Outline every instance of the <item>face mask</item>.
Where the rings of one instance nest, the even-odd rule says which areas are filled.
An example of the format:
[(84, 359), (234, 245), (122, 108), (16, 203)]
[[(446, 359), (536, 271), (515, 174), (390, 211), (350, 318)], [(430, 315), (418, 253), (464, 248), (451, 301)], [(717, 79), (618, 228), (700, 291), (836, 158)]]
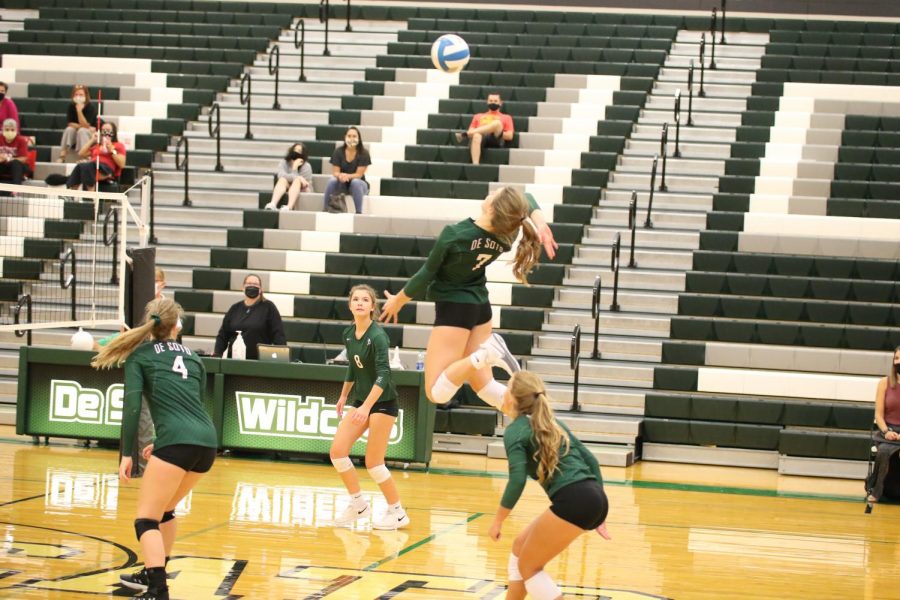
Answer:
[(84, 104), (86, 101), (86, 97), (84, 96), (75, 96), (73, 99), (76, 104)]
[(351, 147), (355, 147), (359, 144), (358, 140), (352, 139), (346, 139), (345, 142), (347, 146)]
[(5, 97), (5, 93), (0, 93), (0, 102), (2, 102), (3, 101)]
[(251, 299), (254, 299), (258, 297), (260, 293), (260, 288), (255, 286), (249, 286), (244, 289), (245, 296)]
[(163, 284), (160, 283), (156, 283), (155, 286), (155, 295), (158, 296), (159, 296), (163, 287)]
[(110, 132), (102, 131), (104, 132), (101, 132), (102, 137), (111, 141), (115, 141), (115, 136)]
[(894, 370), (896, 374), (900, 375), (900, 364), (894, 364)]
[(6, 140), (7, 142), (11, 142), (16, 138), (17, 134), (15, 131), (4, 130), (3, 132), (3, 136)]
[(491, 111), (495, 111), (499, 110), (500, 106), (500, 104), (496, 103), (488, 103), (488, 109)]

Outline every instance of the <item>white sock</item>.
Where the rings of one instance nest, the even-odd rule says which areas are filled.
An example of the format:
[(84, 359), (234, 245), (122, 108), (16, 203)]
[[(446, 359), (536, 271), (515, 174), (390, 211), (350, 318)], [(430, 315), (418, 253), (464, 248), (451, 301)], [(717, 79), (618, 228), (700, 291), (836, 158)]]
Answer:
[(389, 509), (394, 512), (398, 513), (403, 512), (403, 510), (400, 502), (398, 501), (397, 503), (389, 505)]
[(352, 502), (354, 506), (359, 506), (363, 505), (367, 503), (363, 497), (361, 491), (355, 494), (350, 494)]
[(480, 349), (469, 355), (469, 359), (471, 363), (475, 369), (480, 369), (486, 366), (486, 350)]

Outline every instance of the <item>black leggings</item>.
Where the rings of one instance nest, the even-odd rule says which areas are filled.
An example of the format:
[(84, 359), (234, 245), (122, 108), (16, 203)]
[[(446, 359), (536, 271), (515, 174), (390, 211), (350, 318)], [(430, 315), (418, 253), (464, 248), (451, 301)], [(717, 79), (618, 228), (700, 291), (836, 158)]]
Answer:
[[(66, 183), (67, 187), (71, 188), (80, 185), (85, 189), (94, 187), (96, 180), (96, 163), (93, 161), (76, 164), (69, 176)], [(108, 165), (100, 164), (100, 172), (108, 176), (110, 178), (102, 181), (114, 181), (114, 173)]]

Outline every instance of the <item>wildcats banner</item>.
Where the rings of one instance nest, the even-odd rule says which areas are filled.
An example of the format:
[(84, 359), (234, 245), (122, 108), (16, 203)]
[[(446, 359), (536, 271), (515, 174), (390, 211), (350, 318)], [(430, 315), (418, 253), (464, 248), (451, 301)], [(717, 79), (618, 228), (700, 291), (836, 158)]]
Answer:
[[(328, 452), (340, 421), (335, 406), (343, 384), (341, 381), (302, 380), (284, 380), (239, 376), (230, 376), (225, 379), (222, 442), (225, 447), (234, 448), (276, 450), (319, 454)], [(398, 386), (399, 414), (391, 433), (386, 458), (398, 460), (412, 460), (415, 450), (415, 416), (418, 399), (418, 388)], [(352, 455), (364, 455), (366, 436), (352, 447)]]

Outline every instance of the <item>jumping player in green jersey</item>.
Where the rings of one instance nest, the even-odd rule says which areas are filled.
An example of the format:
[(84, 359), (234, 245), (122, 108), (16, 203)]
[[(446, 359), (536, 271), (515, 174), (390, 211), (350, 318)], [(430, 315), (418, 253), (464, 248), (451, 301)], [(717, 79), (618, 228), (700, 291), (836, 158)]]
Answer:
[(551, 500), (551, 506), (527, 526), (515, 539), (508, 564), (508, 583), (507, 600), (523, 600), (527, 594), (536, 600), (555, 600), (562, 597), (561, 591), (543, 569), (546, 564), (564, 550), (585, 531), (594, 530), (605, 539), (610, 539), (605, 523), (608, 511), (608, 502), (603, 487), (598, 463), (594, 457), (563, 423), (556, 421), (542, 380), (536, 374), (521, 370), (510, 379), (504, 402), (504, 412), (514, 419), (504, 432), (504, 443), (509, 463), (509, 480), (488, 535), (495, 541), (499, 540), (503, 523), (519, 499), (529, 476), (538, 480)]
[(527, 276), (539, 259), (542, 245), (552, 260), (556, 246), (552, 233), (536, 203), (527, 201), (519, 191), (511, 187), (505, 187), (489, 194), (481, 205), (481, 215), (476, 219), (468, 219), (444, 228), (424, 265), (407, 283), (402, 291), (395, 295), (385, 292), (388, 299), (383, 307), (381, 319), (397, 321), (398, 312), (411, 298), (424, 295), (435, 302), (435, 321), (427, 346), (425, 362), (425, 381), (427, 396), (434, 403), (443, 404), (451, 400), (458, 389), (467, 381), (483, 401), (497, 409), (501, 409), (505, 386), (493, 380), (490, 366), (499, 366), (511, 374), (519, 369), (519, 364), (499, 335), (492, 333), (492, 311), (488, 296), (486, 268), (502, 254), (511, 250), (517, 237), (522, 232), (512, 267), (513, 276), (527, 284)]
[[(399, 413), (396, 390), (391, 380), (389, 361), (389, 339), (383, 328), (376, 321), (378, 310), (375, 290), (367, 285), (357, 285), (350, 290), (349, 305), (354, 322), (344, 330), (343, 335), (349, 365), (337, 407), (338, 416), (342, 418), (330, 450), (331, 459), (352, 499), (346, 510), (333, 522), (339, 526), (348, 526), (371, 513), (370, 505), (362, 496), (359, 480), (349, 455), (353, 445), (368, 428), (369, 433), (366, 447), (365, 462), (368, 472), (384, 494), (388, 507), (386, 514), (371, 525), (376, 529), (391, 530), (405, 527), (411, 522), (401, 505), (397, 487), (385, 464), (385, 454), (392, 429)], [(343, 410), (349, 398), (355, 410), (344, 415)]]
[[(191, 490), (213, 464), (218, 444), (216, 430), (202, 403), (206, 384), (206, 371), (199, 357), (187, 348), (175, 341), (182, 308), (171, 299), (156, 299), (147, 304), (144, 324), (120, 335), (103, 348), (91, 363), (97, 369), (125, 365), (125, 389), (122, 426), (123, 449), (133, 448), (140, 416), (142, 396), (148, 401), (156, 432), (156, 440), (142, 451), (148, 462), (143, 475), (134, 525), (144, 560), (144, 568), (134, 574), (121, 576), (122, 584), (143, 591), (135, 598), (169, 600), (165, 567), (171, 554), (176, 535), (175, 507)], [(120, 460), (119, 477), (125, 484), (131, 479), (132, 459), (127, 449)]]

